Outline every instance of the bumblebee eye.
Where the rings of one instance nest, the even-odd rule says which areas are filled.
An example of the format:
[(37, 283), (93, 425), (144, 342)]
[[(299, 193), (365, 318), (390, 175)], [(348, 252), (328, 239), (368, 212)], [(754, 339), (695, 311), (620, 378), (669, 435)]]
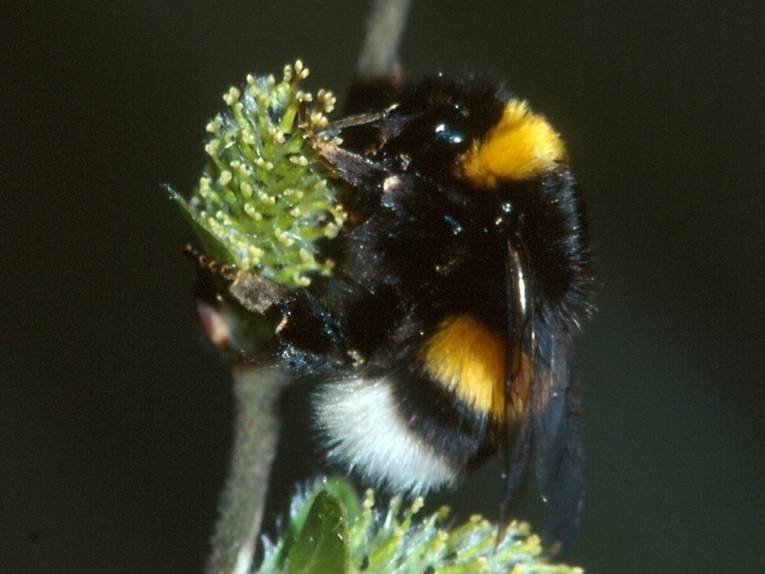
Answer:
[(450, 165), (465, 151), (473, 137), (470, 131), (469, 114), (466, 116), (462, 109), (451, 106), (440, 106), (422, 113), (409, 116), (402, 124), (400, 133), (385, 143), (385, 152), (400, 158), (406, 157), (412, 160), (406, 164), (408, 169), (433, 176), (446, 176), (452, 174), (443, 167)]
[(434, 137), (439, 143), (448, 145), (459, 146), (465, 141), (466, 137), (464, 133), (442, 122), (437, 124), (434, 129)]
[(462, 223), (455, 218), (449, 215), (444, 216), (444, 220), (448, 227), (451, 231), (452, 235), (456, 236), (461, 234), (464, 229)]

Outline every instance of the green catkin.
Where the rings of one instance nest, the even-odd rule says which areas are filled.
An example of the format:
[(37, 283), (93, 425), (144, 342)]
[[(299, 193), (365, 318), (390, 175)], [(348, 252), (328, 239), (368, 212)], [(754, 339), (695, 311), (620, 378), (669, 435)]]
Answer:
[[(443, 507), (430, 514), (421, 514), (424, 502), (419, 497), (406, 507), (400, 497), (393, 497), (385, 509), (378, 509), (373, 491), (368, 490), (361, 504), (361, 510), (348, 523), (348, 536), (350, 563), (349, 574), (403, 574), (428, 572), (434, 574), (472, 574), (480, 572), (495, 574), (584, 574), (581, 568), (551, 562), (544, 556), (539, 537), (532, 533), (527, 523), (516, 521), (510, 523), (502, 540), (497, 544), (498, 526), (478, 515), (470, 517), (465, 523), (454, 526), (448, 507)], [(278, 559), (285, 543), (284, 538), (275, 543), (265, 540), (265, 551), (263, 561), (256, 574), (276, 574), (282, 571)], [(325, 481), (317, 481), (313, 488), (297, 496), (291, 507), (290, 520), (294, 520), (304, 505), (311, 505), (317, 493), (324, 487)]]
[(300, 60), (285, 67), (280, 83), (272, 76), (255, 77), (250, 75), (242, 88), (232, 87), (222, 96), (228, 109), (208, 122), (206, 129), (210, 137), (204, 146), (209, 160), (196, 190), (188, 201), (172, 192), (194, 225), (207, 254), (239, 269), (255, 272), (277, 282), (294, 286), (307, 286), (314, 274), (330, 274), (333, 264), (331, 260), (318, 260), (317, 239), (336, 237), (347, 216), (337, 200), (332, 186), (323, 176), (315, 153), (307, 137), (330, 138), (317, 132), (328, 125), (326, 114), (332, 111), (336, 100), (329, 91), (321, 90), (315, 96), (298, 88), (309, 72)]

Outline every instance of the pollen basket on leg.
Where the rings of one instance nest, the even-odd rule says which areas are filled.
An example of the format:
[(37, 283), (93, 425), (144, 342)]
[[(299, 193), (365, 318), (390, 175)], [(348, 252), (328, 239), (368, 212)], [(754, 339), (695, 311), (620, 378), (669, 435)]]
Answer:
[(557, 133), (543, 117), (532, 112), (525, 101), (511, 99), (506, 105), (499, 123), (493, 127), (485, 137), (472, 143), (470, 148), (459, 158), (457, 173), (480, 187), (487, 188), (493, 187), (501, 180), (521, 180), (536, 176), (552, 169), (556, 163), (565, 159), (566, 155), (564, 143)]
[(444, 320), (438, 331), (425, 344), (422, 355), (425, 370), (428, 375), (454, 393), (462, 401), (477, 411), (499, 419), (504, 416), (504, 396), (505, 344), (504, 339), (479, 321), (468, 315), (458, 315)]

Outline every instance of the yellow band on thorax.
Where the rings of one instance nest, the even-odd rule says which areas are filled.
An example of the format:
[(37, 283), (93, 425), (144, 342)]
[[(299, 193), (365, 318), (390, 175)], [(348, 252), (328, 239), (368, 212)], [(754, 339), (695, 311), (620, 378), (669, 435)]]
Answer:
[(457, 173), (479, 187), (488, 188), (494, 187), (499, 180), (522, 180), (542, 174), (554, 168), (557, 162), (564, 160), (566, 155), (564, 143), (556, 132), (542, 116), (532, 113), (526, 102), (519, 100), (510, 100), (506, 105), (499, 123), (493, 127), (485, 138), (473, 142), (468, 150), (459, 159)]

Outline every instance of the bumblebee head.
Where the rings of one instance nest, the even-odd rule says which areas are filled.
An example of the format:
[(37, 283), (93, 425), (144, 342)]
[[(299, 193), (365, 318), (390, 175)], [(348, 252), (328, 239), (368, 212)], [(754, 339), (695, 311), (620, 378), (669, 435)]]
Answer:
[(399, 156), (404, 167), (424, 175), (438, 178), (448, 174), (448, 166), (455, 165), (459, 157), (469, 149), (471, 145), (489, 131), (501, 115), (502, 104), (496, 83), (484, 78), (465, 77), (457, 79), (448, 79), (439, 74), (425, 80), (400, 95), (399, 103), (391, 113), (389, 133), (382, 135), (385, 140), (384, 151), (390, 157)]
[(490, 77), (465, 76), (451, 80), (437, 75), (404, 92), (388, 123), (388, 133), (382, 134), (386, 156), (398, 158), (404, 168), (437, 179), (455, 179), (467, 186), (482, 190), (501, 190), (503, 183), (514, 183), (535, 179), (555, 169), (558, 164), (566, 161), (565, 147), (559, 135), (543, 117), (533, 112), (525, 101), (512, 97)]

